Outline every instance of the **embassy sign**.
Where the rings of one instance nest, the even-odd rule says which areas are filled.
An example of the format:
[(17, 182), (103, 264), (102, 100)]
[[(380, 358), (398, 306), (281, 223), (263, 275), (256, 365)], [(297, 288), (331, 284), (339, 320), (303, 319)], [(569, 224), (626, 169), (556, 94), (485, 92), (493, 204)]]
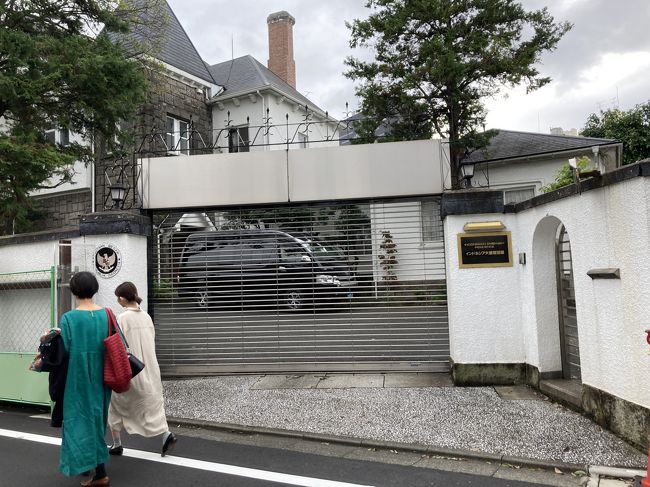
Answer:
[(489, 233), (466, 233), (457, 235), (459, 264), (459, 268), (500, 267), (509, 267), (513, 265), (512, 258), (511, 232), (491, 232)]
[(122, 257), (118, 248), (110, 244), (102, 244), (96, 248), (94, 262), (95, 260), (95, 265), (96, 273), (105, 278), (110, 278), (116, 275), (121, 268), (122, 262)]

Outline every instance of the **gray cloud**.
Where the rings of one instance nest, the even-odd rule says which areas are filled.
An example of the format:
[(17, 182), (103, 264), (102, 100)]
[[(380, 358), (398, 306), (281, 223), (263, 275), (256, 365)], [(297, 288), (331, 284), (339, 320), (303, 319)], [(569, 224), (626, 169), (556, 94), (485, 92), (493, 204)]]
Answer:
[[(598, 63), (602, 55), (608, 53), (622, 53), (636, 51), (650, 51), (650, 37), (647, 32), (647, 25), (650, 18), (650, 2), (635, 0), (579, 0), (563, 8), (557, 1), (548, 8), (557, 20), (567, 20), (572, 23), (573, 27), (560, 42), (556, 51), (543, 55), (543, 70), (551, 75), (558, 85), (575, 83), (577, 75), (582, 71)], [(539, 0), (523, 2), (530, 8), (539, 8)]]
[[(342, 117), (346, 100), (355, 109), (354, 83), (343, 76), (345, 58), (353, 53), (349, 47), (349, 32), (344, 23), (368, 15), (364, 0), (331, 0), (324, 2), (301, 0), (248, 0), (237, 2), (206, 0), (168, 0), (203, 58), (211, 65), (231, 58), (231, 40), (234, 45), (234, 57), (250, 54), (266, 65), (268, 56), (266, 16), (270, 13), (285, 9), (295, 17), (294, 42), (298, 89), (317, 104), (337, 117)], [(553, 77), (553, 83), (538, 94), (546, 100), (542, 108), (529, 106), (525, 97), (523, 103), (510, 107), (507, 103), (491, 102), (494, 117), (502, 128), (517, 128), (534, 131), (538, 126), (546, 132), (549, 126), (581, 127), (586, 117), (600, 106), (607, 108), (616, 96), (616, 89), (594, 95), (577, 96), (568, 101), (557, 96), (576, 88), (583, 81), (582, 74), (588, 69), (599, 64), (604, 54), (650, 51), (650, 40), (646, 25), (650, 16), (650, 2), (642, 0), (522, 0), (527, 9), (543, 8), (546, 3), (555, 20), (569, 20), (575, 27), (561, 40), (556, 51), (543, 55), (540, 72)], [(620, 105), (624, 109), (648, 100), (650, 93), (647, 88), (649, 69), (618, 83)]]

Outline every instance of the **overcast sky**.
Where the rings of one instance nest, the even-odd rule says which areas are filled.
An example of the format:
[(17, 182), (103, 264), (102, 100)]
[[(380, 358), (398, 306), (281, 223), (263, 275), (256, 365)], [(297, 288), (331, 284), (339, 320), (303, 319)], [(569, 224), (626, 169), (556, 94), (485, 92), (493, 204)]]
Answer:
[[(589, 113), (618, 106), (627, 109), (650, 100), (650, 38), (647, 27), (650, 16), (650, 0), (522, 0), (527, 8), (540, 8), (546, 5), (557, 20), (569, 20), (575, 27), (561, 40), (556, 51), (545, 55), (540, 66), (541, 73), (553, 77), (551, 84), (527, 96), (524, 89), (504, 90), (502, 95), (487, 101), (489, 128), (548, 132), (551, 127), (582, 128)], [(267, 14), (284, 9), (296, 18), (294, 29), (294, 50), (298, 90), (337, 118), (343, 117), (347, 100), (352, 110), (359, 104), (354, 94), (354, 83), (343, 76), (345, 69), (343, 62), (347, 55), (364, 55), (349, 49), (349, 32), (344, 23), (368, 15), (364, 0), (241, 0), (237, 2), (218, 0), (168, 0), (205, 62), (215, 64), (231, 58), (249, 54), (266, 65), (268, 57)]]

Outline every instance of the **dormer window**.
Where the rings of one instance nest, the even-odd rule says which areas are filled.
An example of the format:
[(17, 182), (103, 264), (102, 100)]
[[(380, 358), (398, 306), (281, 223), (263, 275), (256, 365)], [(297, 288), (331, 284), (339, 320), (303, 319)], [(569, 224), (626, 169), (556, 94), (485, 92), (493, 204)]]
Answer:
[(178, 155), (180, 154), (189, 155), (190, 143), (189, 144), (190, 129), (189, 131), (190, 126), (189, 122), (175, 118), (171, 116), (167, 116), (166, 123), (166, 139), (167, 153), (173, 155)]

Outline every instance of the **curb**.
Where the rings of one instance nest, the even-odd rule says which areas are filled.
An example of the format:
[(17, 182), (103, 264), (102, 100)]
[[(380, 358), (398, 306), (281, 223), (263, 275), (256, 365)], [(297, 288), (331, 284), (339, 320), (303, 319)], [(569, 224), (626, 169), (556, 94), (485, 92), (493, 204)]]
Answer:
[(645, 470), (639, 470), (631, 468), (624, 468), (601, 466), (592, 466), (589, 470), (590, 474), (610, 477), (621, 478), (630, 478), (643, 477), (647, 474)]
[[(590, 466), (584, 464), (575, 464), (558, 461), (537, 460), (528, 458), (479, 452), (470, 450), (430, 446), (419, 444), (402, 443), (358, 438), (271, 428), (217, 422), (195, 419), (176, 418), (168, 417), (168, 423), (183, 427), (208, 429), (231, 432), (266, 435), (353, 446), (419, 453), (449, 458), (459, 458), (480, 461), (495, 462), (523, 467), (550, 470), (559, 469), (567, 472), (578, 471), (591, 472)], [(632, 471), (632, 469), (615, 469)], [(599, 467), (611, 470), (609, 467)]]

